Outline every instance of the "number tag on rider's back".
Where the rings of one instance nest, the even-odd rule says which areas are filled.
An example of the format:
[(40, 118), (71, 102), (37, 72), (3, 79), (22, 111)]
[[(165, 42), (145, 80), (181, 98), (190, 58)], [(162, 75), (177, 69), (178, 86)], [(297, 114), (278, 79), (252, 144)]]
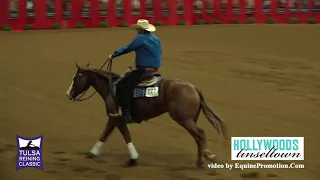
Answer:
[(155, 97), (159, 96), (159, 90), (158, 92), (159, 88), (160, 87), (149, 87), (145, 89), (147, 90), (146, 91), (145, 96), (148, 97)]

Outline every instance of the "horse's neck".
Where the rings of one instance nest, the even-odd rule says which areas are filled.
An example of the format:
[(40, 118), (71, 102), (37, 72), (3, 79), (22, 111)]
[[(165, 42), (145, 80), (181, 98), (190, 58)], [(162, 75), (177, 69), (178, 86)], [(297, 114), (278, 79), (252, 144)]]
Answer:
[(109, 88), (109, 81), (111, 80), (111, 85), (113, 82), (113, 80), (109, 79), (104, 78), (97, 74), (96, 74), (92, 76), (91, 85), (100, 95), (104, 100), (109, 94), (111, 90)]

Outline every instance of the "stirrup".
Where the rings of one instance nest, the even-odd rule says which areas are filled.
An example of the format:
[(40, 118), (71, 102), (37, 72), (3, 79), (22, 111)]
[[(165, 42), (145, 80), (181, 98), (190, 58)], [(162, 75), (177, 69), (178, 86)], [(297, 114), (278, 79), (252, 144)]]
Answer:
[(108, 113), (108, 116), (111, 118), (119, 118), (123, 116), (118, 113)]
[(121, 109), (119, 110), (118, 108), (118, 112), (112, 113), (114, 112), (108, 113), (108, 116), (111, 118), (118, 118), (122, 117), (122, 113)]

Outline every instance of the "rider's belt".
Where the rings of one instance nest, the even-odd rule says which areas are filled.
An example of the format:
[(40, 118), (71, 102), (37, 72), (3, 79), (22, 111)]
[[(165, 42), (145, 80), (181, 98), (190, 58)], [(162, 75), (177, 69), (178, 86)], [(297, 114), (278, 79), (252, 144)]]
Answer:
[(140, 70), (144, 70), (150, 72), (150, 71), (153, 72), (157, 72), (158, 70), (158, 68), (146, 67), (141, 66), (137, 66), (136, 69)]

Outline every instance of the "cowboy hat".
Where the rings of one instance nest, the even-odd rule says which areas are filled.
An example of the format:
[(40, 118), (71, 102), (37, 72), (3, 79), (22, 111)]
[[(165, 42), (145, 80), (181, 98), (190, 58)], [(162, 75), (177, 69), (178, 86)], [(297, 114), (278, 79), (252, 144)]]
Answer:
[(154, 25), (150, 24), (148, 20), (143, 19), (139, 19), (136, 24), (131, 25), (131, 27), (137, 28), (139, 29), (143, 29), (147, 31), (152, 32), (156, 31), (156, 29)]

